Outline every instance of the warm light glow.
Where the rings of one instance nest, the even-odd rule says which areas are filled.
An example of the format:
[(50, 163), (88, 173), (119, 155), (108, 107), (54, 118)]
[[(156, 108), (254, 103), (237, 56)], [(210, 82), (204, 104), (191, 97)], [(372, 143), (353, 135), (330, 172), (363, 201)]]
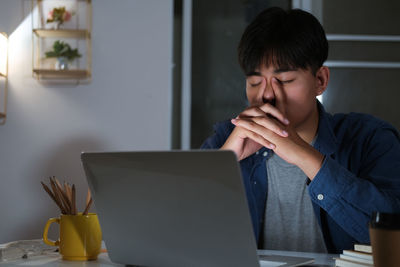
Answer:
[(0, 75), (5, 76), (7, 75), (7, 63), (8, 45), (8, 39), (6, 34), (0, 32)]
[(317, 99), (321, 102), (322, 105), (323, 103), (323, 95), (322, 94), (318, 96), (317, 95)]

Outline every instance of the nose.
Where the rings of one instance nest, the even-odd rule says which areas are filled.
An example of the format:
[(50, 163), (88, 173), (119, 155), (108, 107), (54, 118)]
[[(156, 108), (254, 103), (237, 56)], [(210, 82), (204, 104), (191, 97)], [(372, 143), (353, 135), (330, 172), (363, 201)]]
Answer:
[(270, 83), (267, 83), (267, 84), (263, 93), (262, 98), (263, 103), (272, 103), (270, 104), (275, 105), (275, 97), (274, 92)]

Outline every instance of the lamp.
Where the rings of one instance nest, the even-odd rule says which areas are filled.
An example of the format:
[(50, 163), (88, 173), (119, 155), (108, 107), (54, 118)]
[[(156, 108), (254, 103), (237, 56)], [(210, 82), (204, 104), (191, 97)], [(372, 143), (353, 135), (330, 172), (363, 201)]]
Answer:
[(7, 75), (7, 61), (8, 39), (6, 34), (1, 32), (0, 33), (0, 76), (6, 77)]
[(4, 33), (0, 32), (0, 80), (1, 78), (0, 84), (3, 84), (4, 90), (2, 94), (2, 96), (4, 99), (3, 111), (0, 111), (0, 124), (4, 124), (6, 119), (7, 94), (7, 86), (8, 78), (7, 80), (8, 59), (8, 38), (6, 33)]

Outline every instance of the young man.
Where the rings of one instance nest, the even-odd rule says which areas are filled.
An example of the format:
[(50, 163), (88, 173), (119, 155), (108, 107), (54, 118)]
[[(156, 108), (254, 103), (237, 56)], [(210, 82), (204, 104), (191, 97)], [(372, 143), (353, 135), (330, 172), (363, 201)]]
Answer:
[(216, 124), (214, 135), (206, 140), (202, 148), (217, 148), (234, 151), (240, 163), (256, 238), (260, 248), (271, 249), (339, 253), (344, 249), (351, 249), (355, 243), (369, 243), (368, 222), (373, 211), (400, 213), (400, 138), (396, 129), (387, 123), (368, 115), (357, 113), (329, 115), (315, 98), (326, 90), (329, 78), (329, 69), (323, 64), (328, 54), (328, 43), (323, 29), (317, 19), (307, 12), (299, 10), (285, 11), (279, 8), (271, 8), (260, 13), (244, 32), (238, 48), (240, 64), (246, 76), (246, 90), (249, 106), (232, 120)]

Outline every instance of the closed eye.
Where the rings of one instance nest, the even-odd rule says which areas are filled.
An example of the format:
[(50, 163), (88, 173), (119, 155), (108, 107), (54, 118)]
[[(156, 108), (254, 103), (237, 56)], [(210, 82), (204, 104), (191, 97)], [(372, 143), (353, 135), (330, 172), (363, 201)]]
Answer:
[(250, 83), (250, 86), (255, 87), (260, 85), (262, 83), (260, 82), (258, 83)]
[(279, 83), (283, 84), (287, 84), (293, 82), (294, 80), (295, 79), (287, 80), (283, 80), (285, 81), (277, 79)]

